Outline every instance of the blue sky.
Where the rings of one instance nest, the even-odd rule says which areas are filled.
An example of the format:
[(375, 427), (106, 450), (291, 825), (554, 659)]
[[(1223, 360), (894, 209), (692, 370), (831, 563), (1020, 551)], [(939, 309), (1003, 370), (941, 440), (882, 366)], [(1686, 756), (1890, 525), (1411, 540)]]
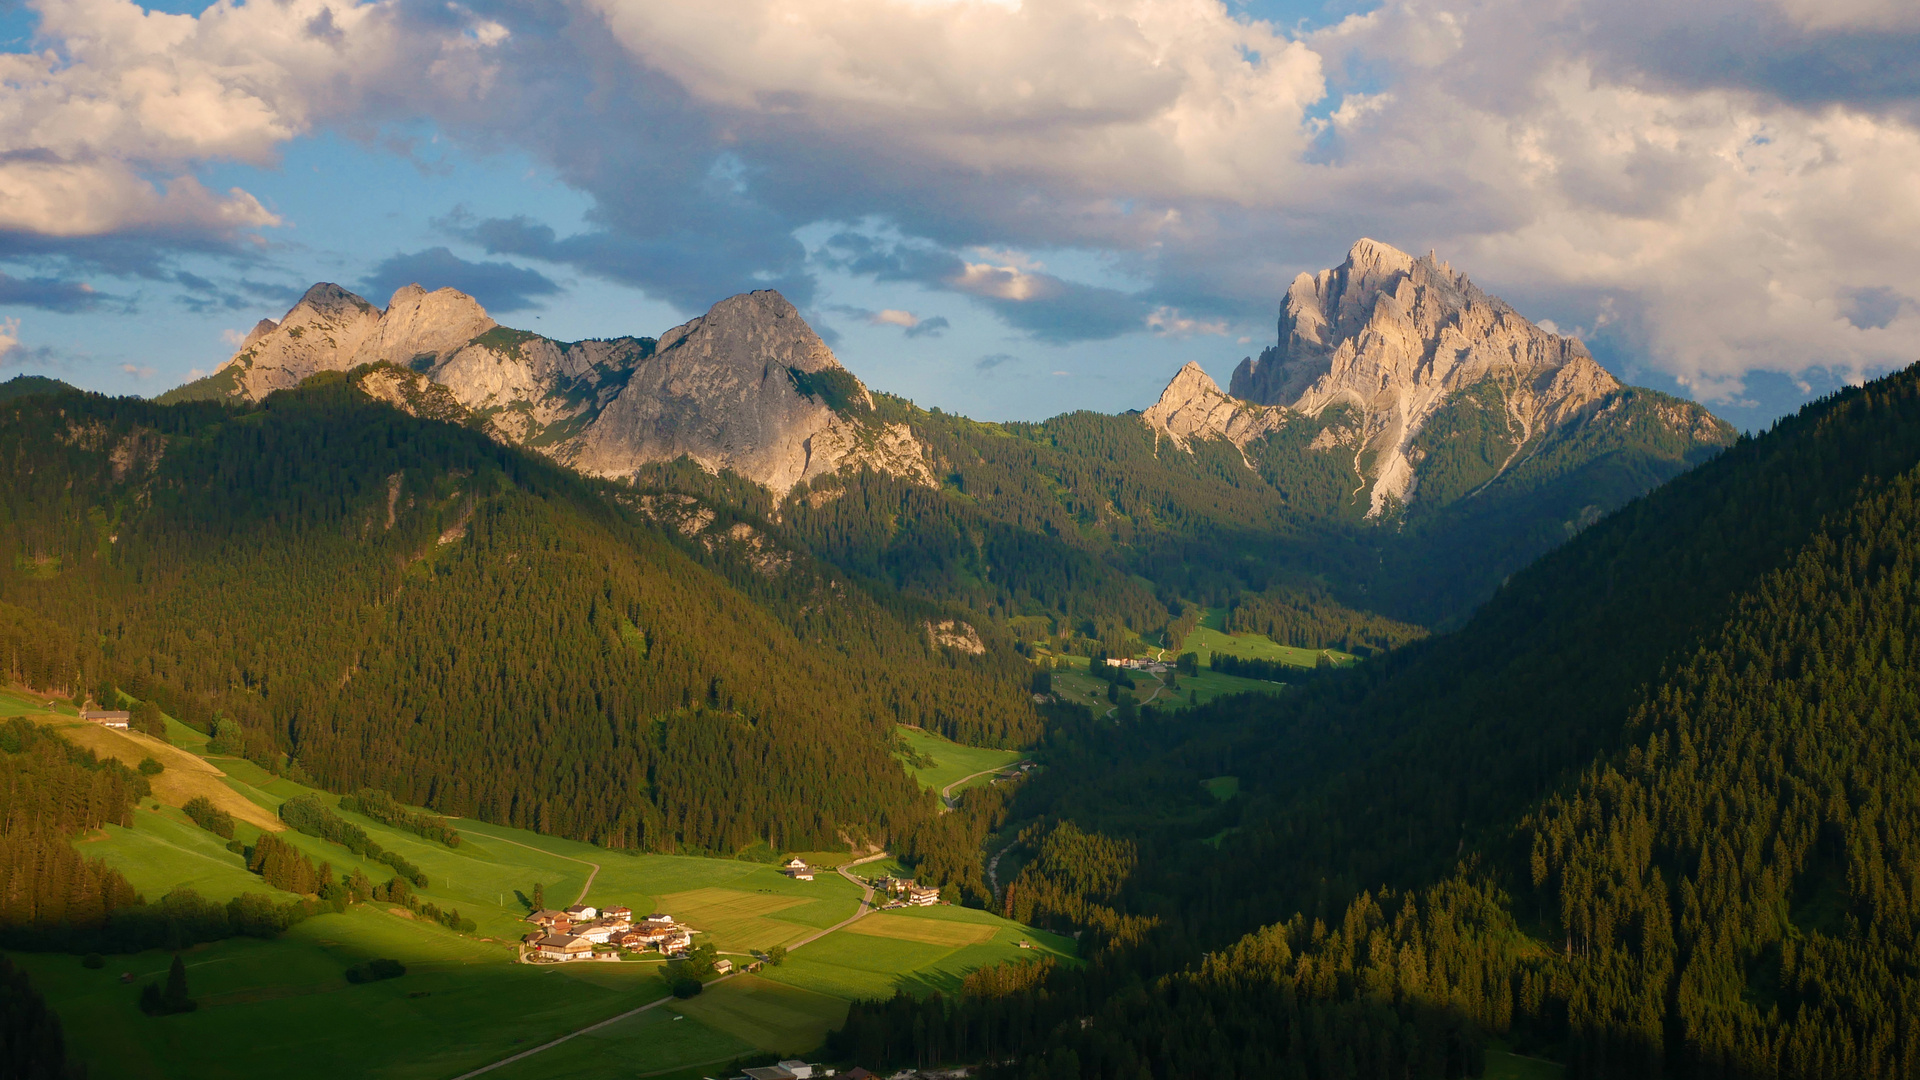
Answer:
[(135, 5), (107, 0), (0, 5), (0, 45), (15, 92), (0, 117), (0, 363), (114, 393), (152, 394), (218, 365), (253, 321), (278, 317), (310, 282), (331, 279), (378, 303), (405, 281), (471, 291), (503, 322), (563, 338), (658, 333), (735, 291), (776, 286), (802, 307), (847, 366), (876, 388), (989, 420), (1144, 407), (1189, 359), (1224, 382), (1238, 360), (1273, 342), (1276, 303), (1294, 274), (1334, 266), (1361, 235), (1445, 257), (1529, 315), (1584, 338), (1624, 378), (1695, 397), (1751, 427), (1837, 385), (1911, 362), (1920, 316), (1919, 82), (1910, 63), (1920, 17), (1892, 0), (1707, 0), (1684, 11), (1635, 0), (1217, 4), (1188, 0), (720, 0), (698, 7), (640, 0)]

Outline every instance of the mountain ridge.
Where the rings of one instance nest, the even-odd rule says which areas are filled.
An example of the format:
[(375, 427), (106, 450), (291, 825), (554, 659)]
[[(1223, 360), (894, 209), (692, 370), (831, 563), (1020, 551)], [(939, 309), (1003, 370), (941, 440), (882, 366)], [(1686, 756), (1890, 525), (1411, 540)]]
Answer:
[[(1368, 495), (1367, 517), (1379, 518), (1417, 498), (1424, 456), (1419, 437), (1436, 415), (1473, 387), (1486, 386), (1500, 398), (1493, 415), (1509, 448), (1494, 474), (1501, 475), (1532, 445), (1576, 418), (1601, 412), (1625, 387), (1595, 361), (1580, 341), (1544, 330), (1431, 254), (1419, 258), (1363, 237), (1338, 267), (1296, 277), (1280, 307), (1277, 344), (1237, 365), (1225, 394), (1208, 378), (1203, 386), (1184, 368), (1145, 418), (1184, 446), (1191, 437), (1218, 435), (1241, 445), (1284, 424), (1283, 415), (1227, 405), (1230, 401), (1317, 417), (1344, 406), (1349, 419), (1315, 448), (1352, 450), (1356, 477)], [(1689, 402), (1676, 430), (1687, 432), (1698, 442), (1725, 445), (1732, 430)]]
[[(273, 391), (291, 389), (315, 374), (386, 363), (446, 389), (466, 416), (500, 441), (526, 446), (588, 475), (604, 478), (631, 476), (638, 467), (686, 456), (710, 471), (730, 469), (782, 495), (803, 481), (851, 467), (868, 466), (929, 485), (934, 481), (923, 450), (906, 429), (875, 422), (871, 396), (785, 298), (771, 290), (739, 294), (656, 338), (624, 337), (566, 343), (497, 324), (472, 297), (448, 287), (429, 292), (414, 283), (397, 290), (384, 311), (336, 284), (313, 285), (280, 321), (262, 320), (215, 374), (161, 396), (162, 403), (210, 398), (258, 402)], [(407, 409), (424, 395), (399, 391), (402, 376), (373, 380), (388, 402)]]

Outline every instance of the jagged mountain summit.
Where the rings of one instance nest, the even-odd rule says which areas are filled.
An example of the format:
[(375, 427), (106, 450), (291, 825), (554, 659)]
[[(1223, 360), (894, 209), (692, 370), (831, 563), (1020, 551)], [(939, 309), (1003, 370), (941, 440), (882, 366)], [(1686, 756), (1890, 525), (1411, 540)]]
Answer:
[(384, 312), (336, 284), (315, 284), (278, 323), (263, 319), (219, 372), (162, 396), (164, 401), (227, 397), (255, 401), (319, 373), (377, 365), (361, 378), (362, 389), (413, 413), (477, 422), (502, 441), (526, 446), (590, 475), (620, 478), (647, 464), (687, 457), (710, 471), (729, 469), (782, 495), (803, 481), (862, 464), (921, 484), (933, 482), (925, 450), (906, 427), (874, 419), (872, 398), (784, 297), (770, 290), (737, 295), (659, 338), (627, 337), (566, 343), (498, 325), (472, 297), (447, 287), (431, 292), (413, 284), (396, 291)]
[(1223, 437), (1241, 447), (1301, 416), (1328, 421), (1314, 436), (1313, 450), (1350, 455), (1359, 493), (1366, 492), (1369, 518), (1415, 501), (1431, 457), (1457, 467), (1461, 450), (1497, 453), (1497, 460), (1469, 465), (1479, 490), (1584, 425), (1660, 427), (1684, 444), (1723, 446), (1734, 436), (1730, 427), (1696, 404), (1623, 385), (1599, 365), (1579, 341), (1544, 330), (1431, 254), (1418, 258), (1370, 239), (1361, 239), (1337, 268), (1296, 277), (1280, 309), (1277, 344), (1238, 364), (1226, 394), (1194, 364), (1180, 371), (1143, 419), (1184, 447), (1192, 438)]

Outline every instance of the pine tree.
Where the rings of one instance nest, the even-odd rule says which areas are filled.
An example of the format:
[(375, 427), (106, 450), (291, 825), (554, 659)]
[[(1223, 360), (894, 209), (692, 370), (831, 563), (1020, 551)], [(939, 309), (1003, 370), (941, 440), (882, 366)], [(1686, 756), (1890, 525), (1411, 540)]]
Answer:
[(162, 1001), (165, 1011), (171, 1013), (181, 1013), (193, 1011), (197, 1008), (197, 1003), (190, 998), (185, 965), (180, 955), (175, 954), (168, 975)]

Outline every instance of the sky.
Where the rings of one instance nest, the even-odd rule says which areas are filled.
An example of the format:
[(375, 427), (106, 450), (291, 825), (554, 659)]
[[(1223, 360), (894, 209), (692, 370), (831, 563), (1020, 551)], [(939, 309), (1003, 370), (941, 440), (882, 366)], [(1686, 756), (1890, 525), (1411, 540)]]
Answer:
[(279, 317), (313, 281), (336, 281), (379, 305), (406, 283), (469, 291), (502, 322), (564, 339), (664, 332), (735, 292), (775, 287), (796, 303), (850, 369), (874, 388), (986, 420), (1036, 419), (1077, 408), (1143, 409), (1188, 360), (1225, 383), (1236, 362), (1274, 342), (1278, 302), (1295, 275), (1337, 265), (1361, 236), (1443, 258), (1538, 322), (1579, 337), (1620, 377), (1698, 400), (1754, 430), (1812, 397), (1920, 360), (1920, 5), (1908, 0), (707, 0), (299, 0), (141, 5), (123, 0), (0, 0), (0, 377), (36, 372), (109, 393), (150, 395), (217, 368), (256, 320)]

